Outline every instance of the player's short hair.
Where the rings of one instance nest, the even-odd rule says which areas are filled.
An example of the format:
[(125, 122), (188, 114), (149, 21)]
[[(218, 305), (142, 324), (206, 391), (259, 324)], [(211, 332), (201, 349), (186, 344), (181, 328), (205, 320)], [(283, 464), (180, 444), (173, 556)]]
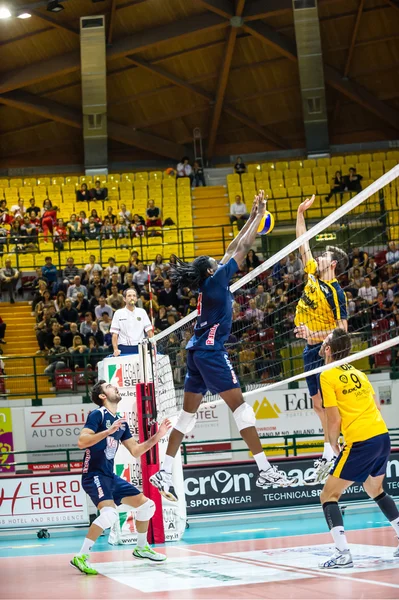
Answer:
[(126, 296), (129, 291), (134, 291), (136, 295), (136, 297), (138, 297), (138, 293), (136, 289), (137, 288), (127, 288), (127, 289), (123, 291), (123, 298), (126, 299)]
[(188, 287), (192, 289), (198, 289), (208, 276), (207, 270), (213, 267), (210, 261), (210, 257), (204, 255), (196, 258), (193, 262), (189, 263), (182, 261), (180, 258), (176, 257), (176, 264), (170, 264), (170, 274), (169, 278), (174, 285)]
[(107, 382), (104, 380), (99, 380), (93, 387), (91, 391), (91, 398), (92, 402), (100, 407), (103, 406), (103, 402), (104, 402), (100, 396), (100, 395), (104, 394), (104, 392), (102, 388), (102, 385)]
[(343, 359), (349, 356), (351, 349), (351, 342), (349, 334), (344, 330), (340, 328), (336, 328), (333, 332), (330, 340), (327, 345), (330, 346), (331, 352), (332, 357), (334, 361)]
[(348, 266), (349, 262), (348, 255), (344, 251), (337, 247), (328, 245), (325, 250), (332, 254), (332, 259), (337, 262), (336, 273), (339, 275), (345, 272)]

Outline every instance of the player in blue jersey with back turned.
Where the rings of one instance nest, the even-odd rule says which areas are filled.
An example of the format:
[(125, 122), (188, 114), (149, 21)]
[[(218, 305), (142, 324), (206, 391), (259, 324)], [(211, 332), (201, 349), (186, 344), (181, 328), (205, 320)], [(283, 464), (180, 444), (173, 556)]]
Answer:
[(230, 280), (239, 269), (255, 240), (261, 220), (266, 210), (266, 199), (262, 190), (255, 198), (250, 217), (244, 226), (229, 246), (225, 255), (219, 265), (216, 260), (208, 256), (201, 256), (188, 264), (178, 259), (176, 266), (172, 266), (171, 278), (177, 285), (186, 286), (199, 291), (197, 310), (198, 314), (194, 334), (187, 345), (187, 371), (184, 387), (184, 399), (183, 408), (171, 433), (165, 457), (160, 471), (151, 476), (150, 481), (160, 491), (162, 495), (172, 501), (178, 501), (173, 485), (172, 474), (173, 461), (186, 434), (194, 428), (196, 421), (196, 413), (204, 396), (208, 390), (213, 394), (219, 394), (232, 411), (237, 427), (253, 456), (259, 469), (259, 474), (256, 485), (262, 488), (266, 488), (272, 485), (287, 486), (292, 484), (285, 473), (270, 465), (264, 452), (255, 426), (256, 418), (252, 407), (244, 401), (239, 382), (224, 346), (231, 332), (233, 297), (229, 289)]
[(82, 477), (82, 486), (100, 513), (92, 523), (79, 553), (69, 563), (83, 573), (96, 576), (97, 572), (89, 563), (89, 552), (97, 539), (105, 529), (110, 528), (118, 519), (117, 505), (124, 504), (136, 509), (137, 546), (133, 551), (133, 557), (158, 562), (165, 560), (166, 556), (155, 551), (147, 544), (147, 533), (149, 522), (155, 512), (155, 504), (134, 486), (114, 473), (114, 458), (121, 442), (135, 458), (140, 457), (157, 443), (167, 432), (171, 425), (167, 419), (161, 424), (157, 433), (143, 443), (137, 443), (132, 436), (128, 424), (117, 413), (117, 406), (121, 399), (118, 388), (100, 379), (92, 388), (91, 400), (100, 407), (92, 411), (89, 415), (79, 437), (78, 447), (85, 450)]

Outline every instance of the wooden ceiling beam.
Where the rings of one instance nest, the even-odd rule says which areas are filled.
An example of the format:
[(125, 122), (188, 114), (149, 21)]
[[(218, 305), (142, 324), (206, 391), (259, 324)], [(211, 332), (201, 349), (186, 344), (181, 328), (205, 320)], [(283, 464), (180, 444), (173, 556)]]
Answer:
[(70, 25), (62, 22), (46, 14), (45, 14), (38, 10), (33, 9), (29, 9), (29, 12), (32, 16), (37, 18), (44, 22), (48, 23), (54, 28), (60, 29), (66, 31), (75, 35), (79, 37), (79, 31)]
[[(381, 101), (375, 96), (356, 82), (342, 77), (340, 73), (334, 68), (324, 63), (324, 75), (326, 83), (338, 91), (374, 114), (384, 121), (392, 125), (395, 129), (399, 129), (399, 111), (393, 108)], [(284, 37), (264, 23), (250, 23), (243, 26), (245, 30), (283, 54), (292, 61), (297, 61), (297, 55), (295, 42), (289, 39)]]
[(292, 0), (255, 0), (246, 6), (243, 16), (244, 21), (258, 20), (277, 15), (287, 13), (288, 11), (292, 11)]
[[(173, 22), (167, 25), (160, 26), (139, 32), (119, 40), (107, 49), (107, 59), (111, 61), (136, 52), (141, 52), (161, 43), (186, 37), (194, 33), (201, 32), (205, 33), (217, 29), (222, 29), (228, 26), (229, 22), (217, 15), (208, 13), (201, 15), (197, 15)], [(2, 75), (0, 79), (0, 93), (16, 90), (54, 77), (80, 70), (80, 51), (76, 50), (67, 54), (29, 65), (18, 70), (13, 70)]]
[[(0, 103), (16, 108), (28, 113), (38, 115), (59, 122), (63, 123), (77, 129), (83, 129), (82, 117), (80, 112), (45, 98), (41, 98), (26, 92), (17, 90), (0, 96)], [(124, 125), (110, 121), (108, 121), (108, 134), (109, 138), (119, 141), (128, 145), (149, 151), (159, 155), (178, 160), (184, 155), (186, 151), (185, 147), (154, 135), (139, 131)]]
[(395, 0), (387, 0), (388, 4), (397, 11), (399, 11), (399, 3)]
[[(227, 84), (230, 73), (231, 65), (235, 47), (238, 28), (232, 26), (229, 31), (227, 40), (223, 55), (222, 63), (219, 75), (216, 95), (213, 112), (210, 125), (207, 149), (207, 157), (209, 160), (212, 156), (217, 134), (224, 101)], [(245, 6), (245, 0), (237, 0), (235, 16), (237, 17), (241, 17)]]
[(116, 17), (116, 10), (117, 0), (111, 0), (111, 4), (109, 14), (108, 30), (107, 39), (107, 44), (110, 45), (112, 44), (114, 25)]
[[(214, 100), (212, 94), (187, 82), (179, 77), (169, 72), (164, 68), (152, 64), (140, 58), (134, 56), (128, 58), (147, 70), (156, 74), (164, 78), (170, 82), (199, 96), (207, 100), (212, 104)], [(269, 131), (265, 128), (260, 127), (258, 123), (246, 115), (236, 110), (227, 104), (223, 108), (223, 110), (235, 118), (244, 123), (249, 127), (254, 130), (270, 142), (271, 140), (277, 147), (287, 148), (288, 146), (286, 142), (279, 136)]]
[(212, 12), (227, 19), (229, 19), (234, 16), (235, 11), (234, 10), (233, 3), (229, 0), (199, 0), (199, 3)]

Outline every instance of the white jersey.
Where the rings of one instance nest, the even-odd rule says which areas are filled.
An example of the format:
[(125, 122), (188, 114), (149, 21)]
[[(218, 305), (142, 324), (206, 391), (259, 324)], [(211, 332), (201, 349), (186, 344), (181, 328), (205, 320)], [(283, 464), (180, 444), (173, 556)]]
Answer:
[(130, 346), (137, 345), (144, 337), (145, 332), (152, 330), (152, 326), (147, 313), (145, 310), (136, 306), (133, 311), (132, 311), (127, 308), (116, 310), (113, 316), (110, 332), (113, 333), (118, 334), (118, 344)]

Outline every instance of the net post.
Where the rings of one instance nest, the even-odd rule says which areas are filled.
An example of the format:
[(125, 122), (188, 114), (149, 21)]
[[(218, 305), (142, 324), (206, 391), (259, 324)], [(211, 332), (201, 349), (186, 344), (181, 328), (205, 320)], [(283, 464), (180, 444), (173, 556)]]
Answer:
[[(140, 377), (141, 381), (136, 384), (137, 412), (137, 416), (139, 435), (139, 443), (145, 442), (156, 433), (158, 428), (156, 420), (157, 414), (154, 382), (150, 372), (148, 357), (148, 343), (145, 341), (139, 344)], [(148, 541), (151, 543), (165, 543), (165, 537), (163, 520), (162, 499), (158, 490), (150, 484), (149, 477), (159, 470), (159, 461), (158, 446), (156, 445), (141, 456), (141, 461), (143, 488), (143, 492), (147, 498), (151, 499), (155, 503), (156, 511), (149, 524), (148, 535)]]

